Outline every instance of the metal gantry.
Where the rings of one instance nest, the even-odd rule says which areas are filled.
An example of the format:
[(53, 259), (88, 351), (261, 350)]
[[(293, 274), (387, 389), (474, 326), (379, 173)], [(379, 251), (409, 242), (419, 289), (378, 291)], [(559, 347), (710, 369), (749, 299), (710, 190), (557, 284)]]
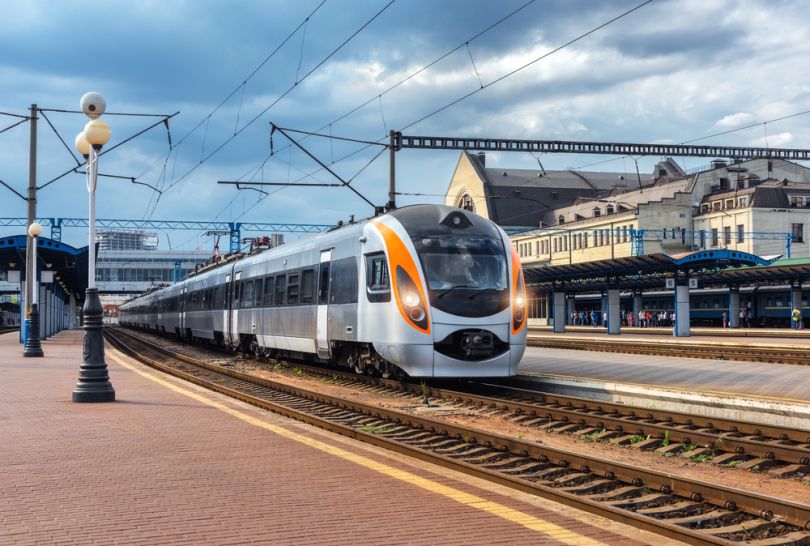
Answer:
[[(255, 231), (269, 233), (321, 233), (336, 226), (327, 224), (307, 224), (285, 223), (205, 221), (159, 220), (106, 219), (96, 219), (96, 228), (115, 229), (142, 229), (165, 230), (212, 231), (228, 231), (230, 241), (230, 252), (236, 252), (240, 251), (241, 231)], [(42, 218), (38, 220), (40, 224), (51, 228), (51, 239), (61, 240), (62, 228), (69, 227), (88, 227), (88, 218)], [(27, 218), (0, 218), (0, 227), (24, 227), (28, 225)]]
[(734, 160), (763, 159), (810, 160), (810, 150), (760, 147), (672, 144), (658, 144), (599, 142), (490, 138), (404, 135), (400, 133), (394, 133), (392, 141), (395, 149), (428, 149), (515, 152), (592, 154), (611, 155), (709, 157), (726, 158)]

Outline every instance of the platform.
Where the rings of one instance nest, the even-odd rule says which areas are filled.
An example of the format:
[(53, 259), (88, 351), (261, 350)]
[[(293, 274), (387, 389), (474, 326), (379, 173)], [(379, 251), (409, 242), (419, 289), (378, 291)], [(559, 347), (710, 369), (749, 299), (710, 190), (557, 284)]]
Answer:
[(82, 331), (64, 331), (44, 342), (45, 359), (23, 359), (15, 335), (0, 336), (0, 464), (4, 478), (0, 483), (0, 544), (242, 544), (461, 544), (482, 543), (525, 544), (663, 544), (665, 539), (552, 502), (503, 488), (363, 444), (246, 405), (145, 368), (107, 346), (107, 360), (118, 401), (107, 404), (76, 404), (70, 401), (82, 350)]
[[(732, 328), (710, 327), (691, 327), (691, 336), (684, 339), (737, 338), (737, 337), (752, 338), (764, 343), (781, 339), (789, 340), (810, 345), (810, 328), (795, 330), (788, 328)], [(673, 327), (651, 327), (647, 328), (622, 326), (620, 335), (666, 336), (673, 337)], [(602, 326), (579, 326), (565, 325), (566, 333), (593, 333), (606, 334), (606, 328)], [(530, 326), (529, 332), (546, 333), (552, 333), (552, 326), (543, 325), (539, 326)]]
[(581, 396), (634, 405), (652, 405), (663, 409), (665, 404), (674, 411), (699, 412), (707, 415), (761, 422), (777, 420), (784, 425), (810, 429), (810, 366), (670, 357), (528, 346), (519, 367), (519, 374), (540, 382), (548, 390), (562, 394)]

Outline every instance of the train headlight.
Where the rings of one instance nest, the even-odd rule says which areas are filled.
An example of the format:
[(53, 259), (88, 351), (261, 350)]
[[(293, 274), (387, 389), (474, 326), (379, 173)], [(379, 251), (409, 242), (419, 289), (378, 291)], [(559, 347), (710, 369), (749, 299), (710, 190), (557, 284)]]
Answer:
[(420, 298), (416, 293), (412, 292), (408, 292), (403, 296), (402, 300), (403, 304), (409, 307), (416, 307), (420, 302)]
[(519, 258), (513, 246), (512, 248), (512, 269), (513, 267), (512, 280), (513, 284), (512, 303), (513, 318), (512, 325), (512, 334), (515, 335), (524, 327), (526, 319), (526, 297), (524, 277)]
[(422, 330), (426, 330), (428, 326), (427, 314), (425, 309), (416, 284), (409, 274), (401, 267), (401, 266), (397, 266), (396, 271), (396, 280), (398, 293), (400, 302), (406, 317), (414, 326)]

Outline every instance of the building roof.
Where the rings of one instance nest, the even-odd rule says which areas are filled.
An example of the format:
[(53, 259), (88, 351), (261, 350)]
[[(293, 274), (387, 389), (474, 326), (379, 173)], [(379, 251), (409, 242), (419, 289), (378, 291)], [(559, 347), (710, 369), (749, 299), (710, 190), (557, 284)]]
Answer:
[[(87, 286), (88, 272), (88, 247), (83, 247), (78, 249), (59, 241), (40, 236), (38, 240), (37, 250), (38, 272), (48, 265), (60, 282), (64, 284), (67, 291), (75, 294), (81, 299)], [(23, 281), (25, 276), (25, 261), (27, 241), (27, 235), (18, 235), (9, 237), (0, 237), (0, 270), (21, 270), (21, 276)], [(10, 267), (13, 262), (15, 267)]]
[(747, 195), (751, 196), (748, 206), (760, 208), (791, 208), (790, 195), (810, 196), (810, 183), (802, 182), (790, 182), (786, 180), (767, 179), (762, 181), (756, 180), (747, 180), (748, 186), (740, 189), (717, 192), (705, 195), (700, 204), (706, 204), (731, 198)]

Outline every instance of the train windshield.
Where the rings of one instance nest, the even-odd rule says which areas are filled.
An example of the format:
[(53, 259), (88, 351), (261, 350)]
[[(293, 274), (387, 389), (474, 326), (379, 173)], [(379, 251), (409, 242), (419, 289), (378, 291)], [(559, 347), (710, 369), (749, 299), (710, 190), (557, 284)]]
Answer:
[(414, 240), (425, 272), (432, 306), (455, 315), (473, 317), (489, 316), (502, 310), (508, 305), (508, 280), (506, 256), (502, 241), (481, 237), (445, 236), (423, 237)]

